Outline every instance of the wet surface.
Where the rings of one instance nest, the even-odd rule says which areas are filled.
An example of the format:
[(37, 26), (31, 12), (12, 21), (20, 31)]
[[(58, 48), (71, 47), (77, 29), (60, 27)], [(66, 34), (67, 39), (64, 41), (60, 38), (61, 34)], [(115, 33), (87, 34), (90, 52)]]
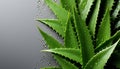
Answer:
[(47, 32), (55, 37), (61, 41), (61, 39), (50, 29), (46, 26), (36, 21), (35, 21), (38, 17), (41, 18), (55, 18), (55, 16), (53, 14), (47, 7), (44, 3), (44, 0), (8, 0), (0, 0), (0, 69), (39, 69), (40, 67), (55, 66), (56, 64), (56, 63), (52, 57), (50, 53), (43, 53), (39, 51), (46, 48), (46, 45), (38, 31), (36, 27), (36, 25), (39, 25), (42, 30), (47, 31)]

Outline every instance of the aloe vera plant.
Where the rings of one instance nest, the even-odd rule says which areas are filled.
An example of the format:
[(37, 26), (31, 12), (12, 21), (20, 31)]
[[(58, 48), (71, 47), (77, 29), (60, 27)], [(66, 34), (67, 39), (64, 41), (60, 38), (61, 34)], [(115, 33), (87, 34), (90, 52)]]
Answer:
[[(47, 44), (49, 48), (50, 49), (44, 50), (41, 51), (45, 52), (51, 52), (56, 60), (60, 66), (58, 67), (54, 67), (56, 66), (51, 67), (41, 68), (42, 69), (107, 69), (109, 68), (118, 69), (116, 68), (120, 69), (120, 44), (120, 32), (119, 28), (120, 16), (119, 11), (120, 13), (120, 0), (60, 0), (60, 2), (59, 4), (52, 0), (44, 0), (45, 2), (48, 6), (53, 12), (56, 16), (56, 19), (40, 19), (36, 20), (47, 25), (57, 32), (60, 37), (62, 37), (64, 41), (64, 44), (62, 44), (54, 38), (48, 34), (44, 32), (38, 27), (39, 32), (40, 32)], [(117, 30), (116, 28), (117, 26)]]

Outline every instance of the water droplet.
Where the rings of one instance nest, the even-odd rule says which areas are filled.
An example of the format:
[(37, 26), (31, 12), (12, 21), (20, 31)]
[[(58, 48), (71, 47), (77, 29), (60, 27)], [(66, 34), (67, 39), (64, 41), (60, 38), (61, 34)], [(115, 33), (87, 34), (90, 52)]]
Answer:
[(49, 63), (47, 64), (51, 66), (51, 63)]
[(44, 0), (38, 0), (37, 3), (44, 3)]
[(44, 45), (45, 48), (48, 48), (46, 47), (48, 46)]

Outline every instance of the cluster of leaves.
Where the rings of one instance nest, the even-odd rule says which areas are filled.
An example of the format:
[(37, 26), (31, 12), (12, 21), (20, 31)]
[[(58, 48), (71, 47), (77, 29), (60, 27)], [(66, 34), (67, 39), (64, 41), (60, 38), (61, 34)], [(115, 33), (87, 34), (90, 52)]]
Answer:
[[(53, 12), (56, 15), (57, 19), (39, 19), (37, 20), (47, 25), (57, 32), (64, 40), (64, 44), (62, 44), (56, 40), (56, 39), (44, 32), (38, 27), (39, 32), (41, 33), (45, 40), (49, 48), (48, 50), (42, 50), (45, 52), (49, 52), (53, 53), (54, 57), (58, 63), (59, 63), (60, 67), (55, 67), (41, 68), (44, 69), (103, 69), (115, 67), (112, 69), (118, 68), (120, 69), (120, 41), (119, 43), (120, 37), (120, 32), (119, 28), (120, 16), (119, 11), (120, 13), (120, 1), (118, 0), (60, 0), (60, 4), (57, 3), (52, 0), (45, 0), (45, 2)], [(117, 24), (117, 28), (116, 26)]]

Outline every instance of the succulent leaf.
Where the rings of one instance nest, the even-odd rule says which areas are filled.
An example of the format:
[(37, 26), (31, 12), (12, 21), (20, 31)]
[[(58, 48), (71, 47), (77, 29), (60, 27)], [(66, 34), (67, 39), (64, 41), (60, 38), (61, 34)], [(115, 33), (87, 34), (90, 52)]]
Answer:
[(107, 10), (106, 11), (106, 12), (101, 23), (100, 27), (98, 31), (96, 42), (97, 47), (100, 43), (105, 41), (109, 39), (111, 34), (110, 29), (111, 31), (110, 26), (110, 13), (109, 9)]
[(53, 49), (54, 48), (59, 48), (64, 46), (56, 40), (55, 39), (44, 32), (38, 27), (38, 29), (41, 34), (44, 38), (46, 42), (48, 45), (48, 47)]
[(55, 55), (56, 60), (58, 61), (62, 68), (63, 69), (80, 69), (77, 67), (76, 66), (65, 59), (58, 55)]
[(83, 66), (87, 63), (90, 58), (94, 55), (94, 48), (92, 47), (94, 47), (92, 43), (91, 37), (87, 27), (85, 24), (85, 21), (81, 19), (81, 18), (76, 12), (75, 10), (73, 16), (74, 17), (74, 21), (76, 26), (77, 34), (78, 32), (78, 37), (80, 41), (81, 45), (81, 50), (82, 54)]
[(62, 7), (69, 11), (72, 11), (72, 8), (75, 7), (75, 0), (65, 0), (67, 1), (63, 0), (60, 0)]
[(66, 57), (70, 59), (80, 63), (81, 65), (82, 63), (82, 58), (81, 51), (79, 49), (69, 48), (57, 48), (53, 49), (44, 50), (42, 51), (49, 52), (50, 52), (61, 55), (62, 56)]
[(117, 41), (120, 37), (120, 30), (118, 31), (109, 39), (103, 42), (96, 48), (95, 49), (96, 53), (97, 52), (109, 46), (112, 42), (116, 40)]
[(87, 16), (94, 1), (95, 0), (81, 0), (81, 1), (79, 5), (80, 15), (83, 17), (81, 17), (85, 22), (87, 17)]
[(107, 62), (107, 61), (110, 57), (113, 52), (119, 41), (116, 42), (116, 43), (111, 46), (104, 49), (95, 55), (89, 60), (84, 69), (103, 69), (105, 65)]
[(54, 13), (57, 17), (58, 19), (59, 21), (60, 19), (60, 23), (61, 23), (63, 28), (65, 29), (67, 21), (68, 13), (69, 12), (65, 10), (65, 9), (58, 5), (54, 2), (51, 0), (45, 0), (46, 3), (49, 7)]
[[(49, 48), (53, 49), (54, 48), (58, 48), (62, 47), (62, 45), (50, 36), (43, 32), (43, 30), (42, 32), (38, 26), (38, 28), (39, 30), (42, 35), (46, 41), (49, 46)], [(77, 67), (72, 64), (61, 57), (57, 55), (54, 54), (54, 57), (62, 67), (65, 67), (61, 69), (66, 69), (67, 68), (68, 69), (70, 67), (72, 69), (72, 68), (75, 69), (79, 69)], [(52, 40), (52, 41), (51, 42), (51, 40)], [(65, 65), (64, 66), (64, 64), (65, 64)]]
[(91, 33), (93, 37), (95, 37), (94, 34), (95, 36), (96, 27), (98, 14), (99, 12), (101, 0), (97, 0), (94, 10), (90, 19), (89, 26), (88, 26), (90, 30), (90, 34)]
[(67, 25), (65, 35), (65, 39), (64, 37), (65, 41), (64, 39), (65, 45), (65, 47), (68, 48), (79, 48), (78, 45), (77, 37), (76, 36), (72, 26), (71, 20), (70, 19), (72, 18), (69, 17)]
[(47, 25), (57, 32), (57, 33), (63, 37), (65, 34), (63, 30), (62, 26), (59, 20), (55, 19), (38, 19), (37, 21), (41, 22)]
[(113, 20), (114, 19), (117, 18), (118, 13), (119, 15), (120, 9), (120, 0), (119, 0), (117, 4), (117, 6), (114, 11), (112, 15)]
[[(114, 0), (106, 0), (106, 5), (105, 9), (108, 10), (106, 9), (112, 10), (112, 5), (113, 7)], [(104, 2), (104, 1), (103, 0), (103, 2)]]
[(115, 26), (116, 29), (119, 29), (120, 27), (120, 19)]

